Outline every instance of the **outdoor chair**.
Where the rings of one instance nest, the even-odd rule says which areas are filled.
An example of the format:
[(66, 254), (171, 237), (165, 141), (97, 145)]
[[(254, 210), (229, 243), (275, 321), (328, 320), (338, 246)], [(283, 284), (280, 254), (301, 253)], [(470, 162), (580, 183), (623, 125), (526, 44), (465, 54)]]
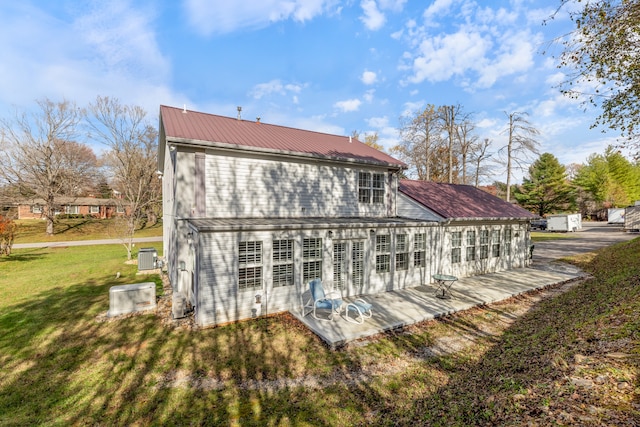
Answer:
[[(321, 279), (317, 278), (309, 282), (310, 297), (305, 303), (303, 307), (303, 315), (305, 316), (311, 312), (316, 320), (332, 320), (334, 315), (340, 314), (343, 301), (339, 293), (335, 292), (326, 293), (322, 285)], [(318, 309), (323, 310), (329, 310), (330, 314), (327, 318), (319, 317), (317, 315)], [(305, 312), (308, 308), (309, 312)]]
[[(346, 320), (352, 323), (362, 324), (364, 320), (372, 317), (372, 305), (368, 303), (361, 298), (358, 298), (353, 301), (347, 304), (345, 314)], [(352, 312), (355, 317), (351, 317)]]

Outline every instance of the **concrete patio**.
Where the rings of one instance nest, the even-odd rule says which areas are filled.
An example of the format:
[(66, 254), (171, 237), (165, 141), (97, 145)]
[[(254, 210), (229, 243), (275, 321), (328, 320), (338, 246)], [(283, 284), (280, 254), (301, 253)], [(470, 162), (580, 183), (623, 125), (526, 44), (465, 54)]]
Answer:
[(355, 340), (457, 312), (481, 305), (500, 301), (530, 291), (581, 277), (585, 274), (564, 264), (551, 263), (541, 268), (525, 268), (471, 277), (462, 278), (452, 285), (452, 299), (441, 299), (436, 297), (436, 284), (431, 284), (418, 286), (411, 288), (363, 296), (365, 300), (373, 305), (373, 317), (365, 320), (363, 324), (356, 324), (346, 321), (344, 312), (332, 320), (315, 320), (311, 314), (303, 317), (302, 312), (291, 312), (295, 316), (332, 348), (336, 348)]

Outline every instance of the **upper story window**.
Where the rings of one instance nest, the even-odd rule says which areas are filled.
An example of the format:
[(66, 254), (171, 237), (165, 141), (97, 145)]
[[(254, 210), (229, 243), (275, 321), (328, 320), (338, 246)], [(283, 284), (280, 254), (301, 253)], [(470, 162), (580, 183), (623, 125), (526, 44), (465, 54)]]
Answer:
[(358, 199), (360, 203), (370, 203), (379, 204), (384, 203), (385, 185), (385, 175), (381, 173), (358, 172)]

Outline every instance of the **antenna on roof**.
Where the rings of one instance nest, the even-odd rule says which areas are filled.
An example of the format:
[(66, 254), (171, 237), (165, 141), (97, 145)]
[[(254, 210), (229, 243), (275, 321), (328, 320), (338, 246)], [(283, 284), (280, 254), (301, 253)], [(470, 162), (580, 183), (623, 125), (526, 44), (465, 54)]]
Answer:
[(237, 108), (238, 115), (237, 113), (237, 120), (241, 120), (241, 114), (242, 108), (243, 107), (239, 106)]

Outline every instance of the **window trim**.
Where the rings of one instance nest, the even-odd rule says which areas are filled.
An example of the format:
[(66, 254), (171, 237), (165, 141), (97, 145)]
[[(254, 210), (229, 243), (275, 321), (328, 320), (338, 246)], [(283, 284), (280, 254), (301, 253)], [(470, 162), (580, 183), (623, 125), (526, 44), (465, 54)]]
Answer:
[[(272, 244), (272, 284), (274, 288), (276, 287), (293, 286), (295, 283), (294, 275), (295, 271), (294, 264), (294, 239), (273, 239)], [(283, 243), (286, 247), (282, 247)]]
[(251, 291), (262, 289), (263, 285), (263, 241), (250, 240), (252, 241), (242, 241), (238, 242), (238, 276), (237, 287), (240, 292)]
[[(376, 246), (375, 250), (376, 256), (376, 273), (382, 274), (390, 272), (391, 238), (391, 234), (380, 234), (376, 236)], [(382, 241), (384, 238), (384, 242)]]

